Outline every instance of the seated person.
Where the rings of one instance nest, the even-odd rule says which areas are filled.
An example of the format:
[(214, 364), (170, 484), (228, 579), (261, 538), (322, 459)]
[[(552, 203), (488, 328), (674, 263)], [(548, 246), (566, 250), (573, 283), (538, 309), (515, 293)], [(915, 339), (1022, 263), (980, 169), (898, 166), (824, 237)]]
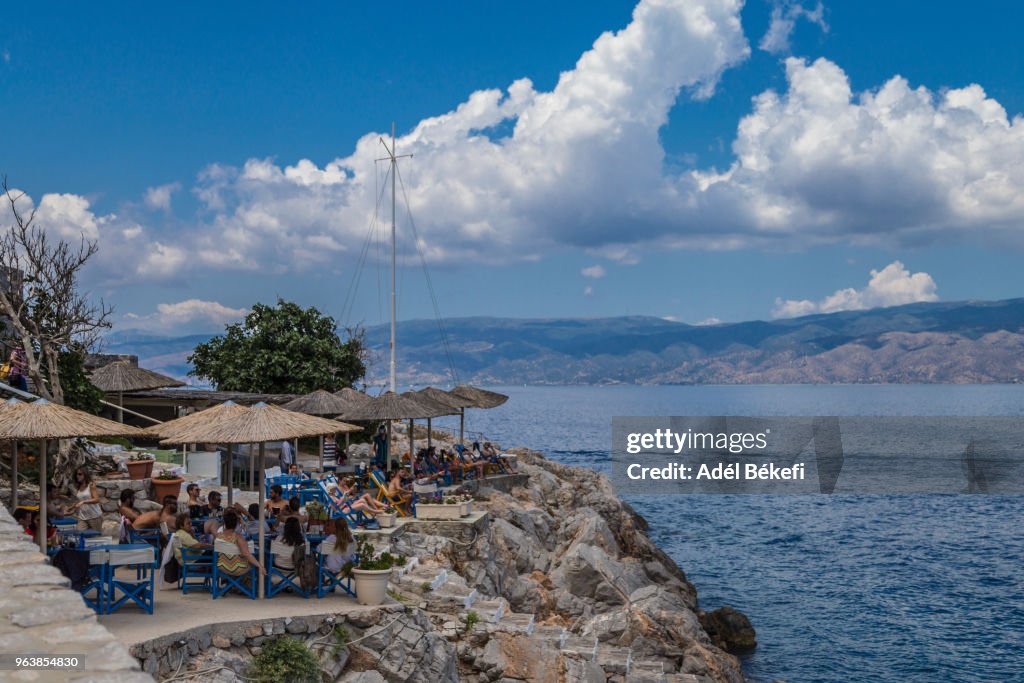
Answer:
[(275, 517), (279, 517), (281, 512), (286, 509), (288, 505), (288, 501), (283, 498), (283, 488), (279, 485), (274, 484), (270, 489), (270, 497), (265, 503), (266, 513), (270, 516)]
[(356, 545), (348, 525), (343, 522), (334, 523), (334, 531), (324, 539), (320, 546), (323, 557), (324, 566), (331, 572), (335, 574), (339, 573), (347, 562), (354, 560)]
[(166, 503), (161, 510), (142, 513), (137, 516), (132, 525), (136, 530), (149, 529), (159, 529), (162, 523), (166, 523), (169, 530), (176, 531), (177, 503)]
[(287, 519), (297, 518), (302, 525), (306, 524), (306, 517), (300, 513), (301, 506), (298, 496), (293, 496), (288, 502), (287, 506), (283, 509), (281, 511), (278, 516), (278, 524), (279, 528)]
[(204, 516), (208, 517), (204, 527), (204, 533), (208, 535), (214, 535), (221, 526), (221, 519), (225, 511), (222, 505), (222, 498), (219, 491), (213, 490), (209, 492), (207, 505), (202, 510)]
[(303, 472), (301, 466), (293, 462), (289, 467), (288, 475), (297, 476), (301, 479), (310, 479), (310, 477), (307, 473)]
[(181, 548), (195, 548), (212, 549), (212, 545), (207, 543), (203, 543), (196, 539), (192, 532), (192, 525), (190, 515), (186, 512), (177, 514), (176, 521), (177, 528), (172, 537), (175, 542), (174, 549), (174, 554), (179, 564), (183, 564)]
[(217, 563), (219, 571), (231, 576), (241, 576), (246, 574), (251, 567), (256, 567), (262, 576), (267, 573), (257, 558), (253, 556), (248, 542), (237, 530), (239, 516), (232, 508), (224, 512), (224, 529), (216, 535), (216, 540), (224, 541), (233, 544), (237, 547), (238, 553), (234, 554), (219, 553)]
[(59, 495), (56, 488), (52, 482), (48, 482), (46, 486), (47, 506), (47, 514), (49, 520), (64, 518), (67, 513), (67, 508), (70, 501), (67, 497)]
[(142, 514), (135, 507), (135, 492), (130, 489), (123, 489), (120, 495), (118, 511), (124, 520), (127, 520), (128, 525), (132, 526), (137, 518)]
[(292, 516), (286, 519), (279, 537), (273, 542), (272, 552), (274, 552), (274, 566), (283, 569), (289, 570), (294, 569), (294, 556), (298, 547), (302, 546), (302, 553), (305, 553), (306, 541), (302, 531), (301, 524), (297, 517)]
[[(34, 539), (37, 534), (39, 515), (38, 511), (21, 508), (17, 508), (13, 518), (21, 524), (25, 533)], [(48, 525), (47, 530), (47, 539), (53, 538), (56, 534), (57, 530), (55, 526)]]
[[(258, 537), (259, 531), (259, 507), (258, 503), (251, 503), (247, 510), (248, 520), (243, 526), (242, 533), (251, 540)], [(270, 534), (269, 524), (265, 520), (263, 523), (264, 530), (264, 534)]]
[(354, 481), (350, 479), (342, 483), (329, 485), (327, 493), (334, 506), (343, 510), (347, 508), (358, 511), (372, 518), (387, 506), (377, 501), (368, 493), (358, 496), (352, 496)]
[(412, 491), (411, 483), (409, 481), (411, 475), (404, 467), (394, 471), (394, 472), (387, 486), (387, 494), (392, 498), (398, 499), (401, 498), (408, 498)]
[(479, 455), (479, 451), (475, 449), (471, 451), (465, 448), (460, 455), (463, 465), (462, 469), (465, 470), (473, 467), (476, 471), (476, 476), (479, 480), (484, 477), (486, 472), (487, 461)]
[(201, 495), (201, 489), (197, 483), (193, 482), (188, 484), (186, 488), (187, 497), (187, 510), (191, 518), (201, 517), (204, 516), (205, 508), (207, 504)]

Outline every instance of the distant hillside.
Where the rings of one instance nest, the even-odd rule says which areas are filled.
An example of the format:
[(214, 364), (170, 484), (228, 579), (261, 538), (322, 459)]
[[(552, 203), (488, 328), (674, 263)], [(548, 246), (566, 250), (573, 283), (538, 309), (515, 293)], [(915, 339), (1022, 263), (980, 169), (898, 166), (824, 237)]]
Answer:
[[(446, 325), (451, 355), (462, 380), (486, 384), (587, 384), (610, 383), (667, 384), (694, 383), (959, 383), (1016, 382), (1024, 380), (1024, 298), (997, 302), (921, 303), (889, 308), (815, 315), (792, 319), (695, 326), (649, 317), (628, 317), (593, 319), (514, 319), (479, 317), (447, 320)], [(436, 321), (417, 320), (399, 323), (398, 333), (400, 381), (405, 385), (448, 382), (448, 363)], [(206, 335), (172, 339), (122, 333), (106, 345), (109, 352), (138, 353), (142, 365), (180, 376), (188, 370), (184, 358)], [(379, 326), (367, 329), (367, 340), (374, 353), (369, 374), (376, 381), (386, 376), (387, 327)]]

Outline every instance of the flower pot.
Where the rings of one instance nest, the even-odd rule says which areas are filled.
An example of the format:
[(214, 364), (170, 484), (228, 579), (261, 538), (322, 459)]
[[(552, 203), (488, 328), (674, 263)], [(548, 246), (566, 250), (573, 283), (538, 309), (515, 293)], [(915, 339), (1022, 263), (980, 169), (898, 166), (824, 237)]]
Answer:
[(465, 508), (465, 510), (464, 515), (468, 515), (472, 514), (473, 510), (473, 501), (472, 500), (468, 501), (464, 504)]
[(382, 528), (389, 528), (394, 526), (396, 514), (392, 513), (379, 513), (376, 517), (379, 523)]
[(418, 519), (439, 520), (456, 520), (460, 518), (462, 510), (460, 505), (436, 504), (417, 504), (416, 509), (416, 516)]
[(382, 604), (386, 595), (388, 582), (392, 570), (374, 570), (352, 569), (352, 576), (354, 582), (357, 602), (364, 605), (377, 605)]
[(152, 458), (145, 460), (130, 460), (125, 463), (131, 480), (141, 480), (151, 477), (154, 461)]
[(460, 516), (467, 516), (469, 513), (468, 508), (469, 504), (465, 502), (461, 502), (458, 506), (460, 510)]
[(184, 479), (177, 477), (173, 479), (165, 479), (153, 478), (150, 480), (153, 493), (152, 501), (162, 504), (164, 497), (168, 495), (179, 496), (181, 487)]

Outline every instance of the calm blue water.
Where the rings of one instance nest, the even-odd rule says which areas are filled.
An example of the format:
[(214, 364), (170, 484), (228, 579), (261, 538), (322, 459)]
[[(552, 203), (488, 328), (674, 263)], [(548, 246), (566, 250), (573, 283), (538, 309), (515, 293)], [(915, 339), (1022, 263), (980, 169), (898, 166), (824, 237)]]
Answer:
[[(852, 681), (904, 682), (909, 681), (1024, 681), (1024, 496), (929, 495), (925, 496), (708, 496), (633, 496), (629, 500), (650, 523), (652, 538), (678, 562), (698, 589), (702, 608), (733, 605), (749, 616), (758, 632), (759, 649), (743, 661), (748, 678), (757, 682), (782, 679), (790, 683)], [(612, 415), (1023, 415), (1024, 386), (927, 386), (581, 387), (501, 387), (512, 398), (505, 406), (489, 411), (469, 411), (466, 427), (506, 446), (526, 445), (567, 464), (607, 469)], [(457, 429), (457, 422), (438, 421), (440, 427)]]

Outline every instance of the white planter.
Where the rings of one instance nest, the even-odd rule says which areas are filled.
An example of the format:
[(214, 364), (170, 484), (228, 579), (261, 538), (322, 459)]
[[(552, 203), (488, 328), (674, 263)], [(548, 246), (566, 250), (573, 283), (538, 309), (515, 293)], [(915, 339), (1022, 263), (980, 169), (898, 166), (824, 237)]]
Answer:
[(417, 504), (416, 509), (416, 515), (418, 519), (437, 520), (454, 520), (459, 519), (462, 515), (462, 505), (433, 504)]
[(473, 510), (473, 501), (472, 500), (465, 503), (465, 512), (464, 514), (468, 515), (472, 514)]
[(379, 513), (376, 518), (382, 528), (389, 528), (394, 526), (396, 515), (393, 513)]
[(392, 570), (371, 570), (353, 569), (352, 573), (355, 589), (357, 602), (364, 605), (377, 605), (382, 604), (386, 595), (388, 583)]
[(459, 504), (460, 511), (460, 516), (467, 516), (469, 513), (470, 503), (464, 502)]

